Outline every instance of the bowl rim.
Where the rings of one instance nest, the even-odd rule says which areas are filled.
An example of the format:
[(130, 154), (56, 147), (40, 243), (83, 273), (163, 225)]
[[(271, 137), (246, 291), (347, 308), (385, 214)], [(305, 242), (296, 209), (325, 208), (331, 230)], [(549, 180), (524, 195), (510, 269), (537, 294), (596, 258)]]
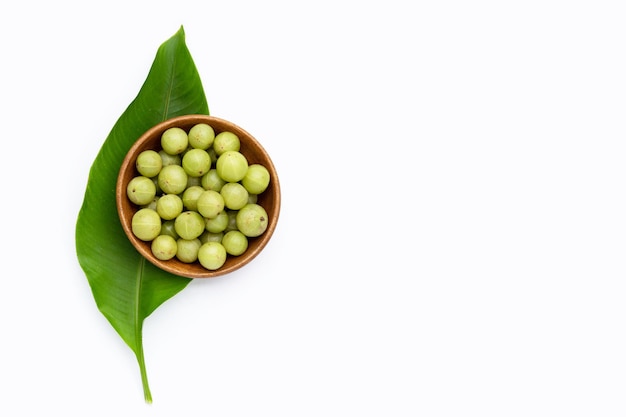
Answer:
[[(215, 116), (200, 114), (187, 114), (167, 119), (149, 128), (136, 140), (126, 153), (119, 170), (116, 183), (116, 206), (119, 220), (126, 236), (141, 256), (157, 267), (165, 271), (178, 276), (190, 278), (212, 278), (225, 275), (240, 269), (257, 257), (270, 240), (276, 228), (281, 208), (281, 197), (280, 184), (275, 166), (270, 156), (258, 140), (243, 128), (228, 120)], [(184, 126), (187, 132), (191, 126), (200, 123), (206, 123), (216, 129), (215, 125), (220, 125), (219, 131), (230, 130), (237, 134), (247, 146), (252, 145), (256, 152), (261, 155), (267, 169), (272, 173), (271, 184), (271, 191), (274, 209), (272, 213), (268, 213), (268, 227), (262, 235), (253, 239), (259, 240), (257, 244), (250, 246), (244, 254), (236, 257), (234, 261), (228, 262), (222, 267), (216, 270), (208, 270), (199, 265), (184, 263), (175, 259), (162, 261), (156, 258), (151, 252), (149, 242), (142, 241), (132, 234), (131, 224), (132, 216), (124, 216), (125, 210), (134, 204), (127, 199), (125, 178), (131, 170), (137, 175), (134, 159), (146, 141), (153, 139), (168, 128)], [(135, 211), (139, 209), (136, 205)]]

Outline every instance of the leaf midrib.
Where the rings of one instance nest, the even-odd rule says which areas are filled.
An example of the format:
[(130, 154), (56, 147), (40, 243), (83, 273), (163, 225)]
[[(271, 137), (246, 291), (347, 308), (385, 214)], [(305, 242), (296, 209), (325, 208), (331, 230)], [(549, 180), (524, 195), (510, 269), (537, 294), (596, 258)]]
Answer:
[(140, 318), (141, 304), (141, 291), (143, 283), (144, 277), (145, 262), (145, 258), (141, 257), (138, 267), (138, 277), (136, 286), (135, 297), (134, 325), (135, 335), (135, 340), (137, 347), (141, 347), (141, 334), (143, 318)]
[(169, 105), (171, 101), (171, 97), (173, 89), (175, 69), (176, 69), (176, 60), (177, 62), (176, 56), (174, 56), (171, 68), (168, 86), (168, 89), (166, 95), (165, 105), (164, 112), (162, 116), (162, 120), (166, 120), (168, 118), (169, 110)]

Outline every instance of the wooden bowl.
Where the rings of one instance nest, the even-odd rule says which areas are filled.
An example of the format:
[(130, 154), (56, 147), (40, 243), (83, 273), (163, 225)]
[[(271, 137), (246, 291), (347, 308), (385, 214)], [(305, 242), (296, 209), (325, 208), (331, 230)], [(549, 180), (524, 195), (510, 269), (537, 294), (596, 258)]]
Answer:
[[(116, 186), (116, 204), (122, 227), (130, 241), (140, 254), (153, 264), (166, 271), (176, 275), (191, 278), (208, 278), (220, 276), (237, 270), (252, 261), (263, 249), (271, 238), (276, 227), (279, 216), (281, 201), (280, 187), (276, 170), (268, 154), (257, 140), (248, 132), (231, 122), (216, 117), (205, 115), (184, 115), (167, 120), (149, 129), (133, 144), (122, 163), (119, 173)], [(168, 260), (160, 260), (152, 254), (150, 242), (140, 240), (133, 233), (131, 227), (132, 217), (139, 208), (127, 198), (127, 186), (129, 181), (139, 174), (135, 167), (136, 158), (142, 151), (150, 149), (157, 151), (161, 150), (160, 138), (163, 132), (167, 129), (173, 127), (179, 127), (187, 131), (197, 123), (207, 123), (214, 129), (216, 135), (223, 131), (229, 131), (236, 134), (240, 140), (240, 152), (245, 156), (250, 164), (259, 163), (266, 167), (270, 174), (270, 183), (267, 189), (258, 196), (257, 203), (265, 208), (269, 217), (267, 229), (262, 235), (248, 239), (249, 243), (246, 251), (242, 255), (236, 256), (228, 255), (225, 264), (217, 270), (207, 270), (199, 262), (189, 263), (182, 262), (175, 258)]]

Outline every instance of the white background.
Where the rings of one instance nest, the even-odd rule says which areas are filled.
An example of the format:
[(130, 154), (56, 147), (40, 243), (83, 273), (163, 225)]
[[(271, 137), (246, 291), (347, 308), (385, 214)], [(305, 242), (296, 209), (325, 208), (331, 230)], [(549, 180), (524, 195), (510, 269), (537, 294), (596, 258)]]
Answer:
[[(0, 6), (1, 159), (3, 240), (0, 297), (0, 415), (167, 416), (626, 416), (626, 163), (626, 11), (620, 1), (321, 1), (75, 2), (24, 2)], [(234, 121), (260, 139), (280, 172), (283, 202), (279, 225), (267, 249), (249, 266), (224, 278), (193, 282), (144, 322), (145, 355), (154, 404), (144, 404), (138, 367), (132, 353), (99, 312), (75, 255), (74, 230), (90, 167), (110, 129), (141, 88), (157, 49), (182, 26), (205, 89), (211, 114)]]

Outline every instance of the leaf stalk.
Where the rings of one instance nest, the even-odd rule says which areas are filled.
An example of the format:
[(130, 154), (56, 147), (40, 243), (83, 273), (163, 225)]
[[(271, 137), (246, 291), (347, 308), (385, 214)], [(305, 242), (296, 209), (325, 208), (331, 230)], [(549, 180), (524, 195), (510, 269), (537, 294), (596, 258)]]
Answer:
[(143, 343), (140, 342), (136, 353), (136, 357), (139, 365), (140, 370), (145, 402), (148, 404), (152, 404), (152, 397), (151, 392), (149, 386), (144, 356), (143, 349)]

